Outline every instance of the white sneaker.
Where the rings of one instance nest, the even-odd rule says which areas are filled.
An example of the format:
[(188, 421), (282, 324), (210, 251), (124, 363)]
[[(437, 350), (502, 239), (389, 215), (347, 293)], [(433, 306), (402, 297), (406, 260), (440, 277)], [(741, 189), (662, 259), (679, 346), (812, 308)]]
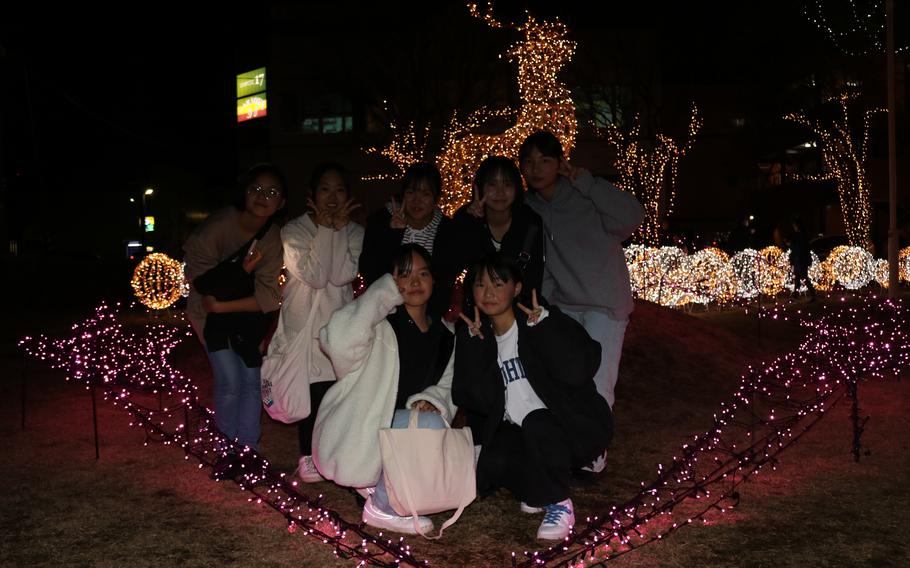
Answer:
[(527, 514), (534, 514), (542, 512), (546, 509), (542, 507), (532, 507), (528, 505), (524, 502), (520, 502), (520, 508), (521, 512)]
[(375, 486), (373, 487), (353, 488), (362, 498), (366, 499), (375, 492)]
[(584, 471), (595, 473), (600, 473), (606, 468), (606, 462), (607, 452), (606, 450), (599, 456), (590, 464), (581, 468)]
[(571, 499), (567, 499), (558, 503), (545, 506), (546, 514), (537, 532), (537, 538), (543, 540), (561, 540), (567, 537), (575, 521), (574, 512), (574, 508)]
[[(396, 532), (408, 534), (418, 534), (415, 530), (414, 524), (411, 516), (406, 517), (388, 514), (383, 512), (374, 506), (372, 502), (372, 496), (367, 498), (363, 509), (362, 518), (363, 522), (373, 527), (389, 530)], [(418, 524), (421, 530), (425, 533), (429, 532), (433, 530), (433, 523), (430, 518), (422, 516), (418, 516)]]
[(314, 483), (326, 480), (320, 474), (313, 461), (312, 456), (306, 455), (308, 456), (300, 456), (298, 465), (297, 475), (304, 483)]

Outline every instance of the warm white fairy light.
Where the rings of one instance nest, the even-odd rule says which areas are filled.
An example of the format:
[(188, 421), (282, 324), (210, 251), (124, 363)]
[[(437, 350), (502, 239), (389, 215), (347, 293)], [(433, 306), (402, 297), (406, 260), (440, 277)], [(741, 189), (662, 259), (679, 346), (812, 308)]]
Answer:
[(779, 293), (784, 289), (787, 277), (790, 271), (790, 267), (788, 259), (783, 250), (776, 246), (772, 245), (764, 248), (759, 251), (759, 256), (761, 260), (759, 264), (758, 281), (761, 292), (766, 295), (773, 296)]
[(736, 277), (728, 255), (719, 249), (711, 247), (699, 251), (690, 256), (688, 264), (690, 287), (693, 295), (692, 302), (701, 304), (705, 304), (717, 302), (722, 303), (731, 301), (735, 296), (737, 289)]
[[(567, 39), (568, 29), (562, 22), (540, 22), (528, 13), (526, 23), (516, 26), (506, 25), (494, 19), (491, 3), (482, 15), (477, 4), (468, 4), (471, 14), (493, 28), (508, 28), (520, 32), (524, 38), (506, 52), (509, 60), (517, 64), (517, 80), (521, 105), (518, 109), (481, 109), (462, 117), (456, 109), (444, 131), (442, 148), (434, 161), (441, 172), (443, 189), (440, 205), (449, 216), (471, 199), (473, 176), (482, 161), (493, 154), (516, 158), (521, 143), (528, 135), (540, 130), (549, 131), (559, 138), (568, 157), (574, 147), (577, 127), (574, 104), (569, 89), (557, 79), (557, 73), (571, 60), (576, 44)], [(415, 125), (402, 129), (392, 124), (393, 139), (386, 147), (366, 150), (389, 158), (399, 170), (399, 174), (390, 177), (398, 177), (414, 162), (430, 159), (427, 152), (428, 125), (422, 136), (415, 135)], [(512, 118), (515, 124), (500, 134), (482, 134), (477, 132), (493, 119)]]
[[(802, 7), (803, 12), (807, 19), (826, 35), (836, 48), (843, 53), (850, 56), (859, 56), (884, 51), (886, 16), (885, 6), (883, 0), (854, 0), (834, 2), (819, 0), (806, 0)], [(838, 14), (832, 10), (839, 8), (843, 10), (849, 7), (849, 13)], [(895, 49), (896, 53), (907, 50), (909, 46), (905, 45)]]
[(809, 272), (809, 276), (815, 289), (823, 292), (831, 290), (834, 286), (836, 282), (832, 265), (827, 258), (825, 261), (819, 262), (810, 267)]
[(852, 290), (858, 289), (864, 286), (875, 278), (875, 268), (873, 256), (865, 250), (859, 247), (838, 246), (833, 249), (827, 260), (831, 265), (833, 275), (837, 283), (846, 288)]
[(642, 139), (640, 116), (636, 115), (633, 125), (628, 132), (623, 132), (618, 125), (612, 124), (600, 130), (617, 153), (614, 164), (620, 174), (618, 187), (635, 195), (645, 208), (646, 216), (637, 233), (637, 241), (656, 247), (660, 239), (660, 223), (673, 212), (679, 161), (692, 146), (695, 138), (703, 123), (696, 107), (693, 103), (686, 142), (681, 145), (665, 134), (656, 134), (654, 142)]
[(380, 174), (364, 176), (362, 179), (369, 181), (373, 180), (394, 179), (400, 178), (410, 165), (425, 158), (430, 131), (429, 125), (426, 126), (422, 134), (418, 136), (416, 132), (414, 123), (410, 123), (407, 128), (401, 129), (394, 123), (390, 123), (391, 141), (382, 148), (371, 147), (364, 150), (368, 154), (380, 155), (388, 159), (399, 170), (394, 174)]
[[(789, 261), (789, 253), (775, 246), (764, 247), (761, 251), (746, 248), (730, 257), (718, 248), (706, 248), (688, 256), (678, 247), (657, 248), (634, 244), (625, 249), (625, 258), (629, 272), (631, 289), (634, 297), (670, 307), (680, 307), (690, 303), (703, 304), (724, 303), (736, 300), (750, 300), (760, 295), (773, 297), (785, 290), (794, 291), (794, 273)], [(821, 262), (815, 252), (811, 251), (811, 263), (808, 271), (810, 280), (817, 291), (830, 291), (835, 285), (852, 290), (863, 288), (875, 279), (881, 284), (886, 277), (886, 261), (873, 259), (869, 253), (858, 247), (841, 246), (834, 249), (825, 261)], [(910, 246), (901, 251), (902, 280), (910, 267)], [(806, 291), (806, 285), (802, 282), (797, 292)]]
[(656, 248), (643, 246), (635, 249), (633, 263), (629, 265), (630, 274), (635, 282), (635, 286), (638, 290), (636, 296), (661, 305), (675, 307), (683, 306), (691, 300), (691, 284), (689, 278), (688, 257), (682, 250), (676, 247), (666, 247)]
[(910, 281), (910, 246), (909, 246), (899, 250), (899, 279), (905, 282)]
[(889, 271), (889, 262), (885, 259), (878, 259), (874, 261), (874, 280), (881, 286), (887, 289), (889, 285), (890, 274)]
[(737, 287), (737, 296), (744, 299), (752, 299), (760, 293), (760, 288), (758, 282), (759, 263), (762, 262), (757, 250), (748, 248), (734, 254), (731, 260), (731, 265), (735, 276)]
[(633, 295), (638, 296), (647, 283), (648, 277), (645, 268), (648, 257), (652, 254), (652, 249), (644, 245), (632, 244), (624, 250), (625, 259), (630, 275), (630, 285)]
[(801, 113), (791, 113), (784, 118), (808, 127), (818, 136), (826, 173), (818, 176), (804, 176), (804, 179), (824, 180), (831, 179), (835, 181), (850, 244), (871, 251), (871, 211), (869, 195), (870, 187), (866, 172), (868, 143), (871, 117), (885, 109), (872, 109), (864, 112), (862, 132), (857, 136), (851, 126), (850, 102), (859, 97), (859, 93), (849, 92), (830, 100), (839, 104), (838, 117), (831, 121), (811, 120)]
[(153, 253), (142, 259), (135, 269), (131, 281), (131, 285), (138, 300), (144, 305), (153, 309), (166, 309), (179, 299), (186, 287), (182, 264), (162, 253)]

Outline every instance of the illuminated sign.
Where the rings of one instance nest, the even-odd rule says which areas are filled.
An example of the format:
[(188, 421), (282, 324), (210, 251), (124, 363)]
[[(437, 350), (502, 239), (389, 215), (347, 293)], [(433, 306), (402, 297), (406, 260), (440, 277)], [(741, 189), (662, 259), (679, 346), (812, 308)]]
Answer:
[(263, 117), (267, 115), (267, 99), (265, 92), (260, 94), (237, 100), (237, 122), (242, 122), (253, 119)]
[(236, 96), (238, 99), (266, 91), (266, 68), (262, 67), (251, 71), (237, 75), (237, 92)]
[(257, 69), (243, 73), (237, 75), (237, 86), (236, 90), (237, 104), (237, 122), (242, 122), (253, 119), (267, 116), (266, 70), (265, 66)]
[(144, 216), (144, 228), (145, 232), (153, 232), (155, 225), (155, 216)]

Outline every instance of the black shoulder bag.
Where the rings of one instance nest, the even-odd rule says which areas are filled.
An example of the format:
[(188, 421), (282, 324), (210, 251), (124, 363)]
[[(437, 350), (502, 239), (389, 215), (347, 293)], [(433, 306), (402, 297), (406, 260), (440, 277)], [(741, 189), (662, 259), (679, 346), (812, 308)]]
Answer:
[[(267, 333), (274, 314), (258, 312), (208, 313), (203, 334), (209, 352), (229, 348), (241, 356), (248, 368), (260, 367), (262, 358), (259, 347)], [(243, 268), (243, 259), (249, 251), (254, 241), (260, 240), (271, 227), (271, 221), (267, 221), (255, 235), (234, 253), (206, 272), (194, 279), (193, 286), (200, 294), (213, 296), (219, 301), (229, 301), (252, 296), (255, 290), (255, 273), (247, 273)]]

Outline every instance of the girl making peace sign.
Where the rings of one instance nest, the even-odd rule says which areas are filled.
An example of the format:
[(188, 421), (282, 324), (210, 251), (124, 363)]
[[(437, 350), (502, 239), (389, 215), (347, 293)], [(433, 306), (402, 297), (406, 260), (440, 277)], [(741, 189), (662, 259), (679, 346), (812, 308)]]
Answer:
[(605, 400), (597, 394), (592, 378), (600, 362), (600, 345), (590, 338), (582, 326), (555, 307), (546, 308), (539, 305), (536, 291), (532, 290), (530, 307), (516, 301), (523, 289), (522, 274), (512, 259), (496, 253), (473, 265), (465, 282), (467, 289), (472, 291), (475, 305), (473, 317), (461, 316), (466, 325), (460, 325), (456, 333), (455, 372), (452, 387), (453, 402), (467, 411), (471, 427), (480, 432), (474, 439), (482, 444), (477, 467), (477, 487), (480, 494), (501, 487), (509, 489), (521, 502), (520, 511), (527, 513), (545, 513), (536, 537), (546, 540), (559, 540), (565, 537), (574, 521), (574, 507), (569, 496), (569, 481), (571, 469), (588, 463), (604, 451), (612, 436), (612, 414)]

